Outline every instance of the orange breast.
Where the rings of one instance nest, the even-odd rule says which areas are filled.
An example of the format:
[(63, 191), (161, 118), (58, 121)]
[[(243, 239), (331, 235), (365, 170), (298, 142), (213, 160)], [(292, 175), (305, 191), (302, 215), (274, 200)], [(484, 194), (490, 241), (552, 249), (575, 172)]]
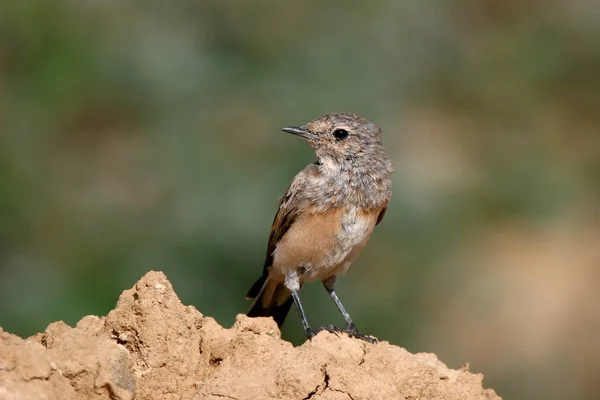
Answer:
[(276, 247), (274, 254), (274, 269), (283, 268), (285, 269), (296, 268), (305, 264), (318, 265), (322, 264), (327, 255), (336, 244), (336, 237), (341, 228), (341, 218), (344, 212), (344, 208), (336, 208), (324, 213), (313, 213), (309, 211), (302, 214), (293, 224)]
[(332, 209), (324, 213), (305, 212), (294, 223), (278, 244), (273, 254), (273, 264), (271, 274), (273, 278), (282, 280), (286, 271), (305, 266), (306, 272), (303, 281), (322, 280), (345, 269), (344, 265), (348, 264), (357, 257), (369, 238), (375, 225), (379, 211), (365, 211), (341, 207)]

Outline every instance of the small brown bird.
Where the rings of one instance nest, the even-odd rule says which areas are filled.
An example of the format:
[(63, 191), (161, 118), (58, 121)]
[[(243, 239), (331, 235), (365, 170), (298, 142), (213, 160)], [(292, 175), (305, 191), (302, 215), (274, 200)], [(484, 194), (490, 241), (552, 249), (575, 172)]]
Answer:
[[(294, 179), (281, 201), (272, 226), (262, 275), (251, 288), (246, 297), (255, 300), (247, 315), (251, 317), (272, 316), (280, 328), (293, 302), (297, 308), (307, 337), (311, 339), (319, 330), (343, 331), (352, 336), (372, 342), (376, 340), (359, 332), (334, 290), (337, 277), (345, 272), (363, 249), (370, 237), (374, 228), (383, 219), (391, 193), (391, 163), (381, 143), (379, 126), (354, 114), (336, 113), (318, 118), (301, 127), (283, 127), (283, 131), (302, 137), (309, 143), (316, 153), (317, 161), (306, 166)], [(308, 322), (299, 297), (299, 291), (303, 284), (317, 280), (321, 281), (347, 323), (343, 330), (330, 326), (313, 331)]]

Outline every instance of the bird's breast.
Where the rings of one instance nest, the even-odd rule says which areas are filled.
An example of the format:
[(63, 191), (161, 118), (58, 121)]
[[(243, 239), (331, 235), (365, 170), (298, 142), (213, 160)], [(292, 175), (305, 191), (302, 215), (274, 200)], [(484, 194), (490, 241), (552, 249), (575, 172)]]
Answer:
[(346, 207), (341, 216), (339, 230), (336, 236), (336, 244), (329, 256), (328, 264), (332, 266), (340, 266), (344, 264), (348, 264), (355, 259), (366, 244), (372, 233), (378, 216), (378, 211), (363, 210), (356, 207)]
[(363, 210), (357, 207), (346, 207), (330, 208), (325, 212), (313, 212), (309, 210), (303, 213), (290, 228), (278, 244), (273, 254), (273, 272), (277, 275), (291, 269), (301, 269), (304, 281), (321, 280), (335, 274), (341, 273), (358, 256), (368, 240), (377, 221), (379, 210)]

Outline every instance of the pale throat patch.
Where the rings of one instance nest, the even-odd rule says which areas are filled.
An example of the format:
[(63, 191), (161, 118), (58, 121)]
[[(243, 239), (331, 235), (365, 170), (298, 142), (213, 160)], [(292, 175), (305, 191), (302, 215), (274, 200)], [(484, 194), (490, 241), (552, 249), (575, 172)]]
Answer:
[(327, 156), (322, 156), (324, 157), (320, 157), (319, 162), (321, 166), (321, 169), (326, 171), (328, 175), (329, 174), (335, 174), (337, 175), (341, 169), (341, 165), (336, 160), (332, 158)]

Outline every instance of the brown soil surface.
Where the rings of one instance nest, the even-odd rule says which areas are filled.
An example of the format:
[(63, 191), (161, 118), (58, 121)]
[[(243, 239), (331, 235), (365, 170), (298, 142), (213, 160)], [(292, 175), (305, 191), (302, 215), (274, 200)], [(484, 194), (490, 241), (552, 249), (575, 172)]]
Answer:
[(271, 319), (252, 319), (240, 314), (231, 330), (224, 328), (192, 307), (182, 305), (164, 274), (151, 271), (131, 289), (123, 292), (115, 309), (105, 317), (86, 316), (73, 328), (60, 321), (52, 324), (43, 332), (25, 340), (0, 330), (0, 400), (59, 399), (142, 399), (147, 400), (204, 399), (236, 399), (240, 400), (273, 399), (489, 399), (499, 399), (493, 390), (482, 388), (482, 375), (463, 370), (450, 370), (432, 354), (411, 354), (402, 348), (383, 342), (374, 345), (355, 339), (323, 332), (297, 348), (281, 339), (279, 330)]

